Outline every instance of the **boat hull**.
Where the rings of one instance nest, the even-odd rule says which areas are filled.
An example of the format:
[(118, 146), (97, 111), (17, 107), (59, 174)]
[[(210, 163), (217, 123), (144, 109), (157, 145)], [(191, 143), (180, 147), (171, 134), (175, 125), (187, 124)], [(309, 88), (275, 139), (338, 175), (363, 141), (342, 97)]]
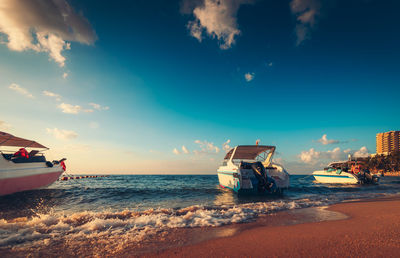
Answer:
[(63, 172), (64, 171), (53, 172), (40, 174), (31, 175), (19, 177), (0, 179), (0, 196), (5, 195), (12, 194), (18, 192), (37, 189), (45, 187), (50, 185), (56, 181)]
[(31, 190), (45, 187), (55, 182), (64, 171), (60, 164), (55, 164), (51, 167), (48, 167), (45, 162), (25, 163), (15, 163), (11, 161), (6, 160), (0, 156), (0, 196), (15, 193), (17, 192)]
[(359, 180), (357, 176), (353, 174), (345, 172), (340, 173), (342, 174), (337, 174), (334, 172), (320, 171), (316, 171), (312, 173), (315, 179), (315, 180), (321, 183), (338, 184), (355, 184), (359, 183)]
[[(220, 187), (230, 189), (237, 193), (243, 194), (260, 193), (258, 186), (258, 179), (254, 175), (253, 171), (249, 169), (245, 169), (227, 170), (225, 166), (225, 169), (220, 169), (217, 171)], [(286, 180), (282, 180), (275, 172), (275, 176), (268, 177), (269, 182), (273, 182), (274, 186), (272, 190), (265, 192), (268, 193), (282, 193), (283, 189), (287, 189), (289, 185), (289, 176)]]
[(236, 191), (234, 192), (239, 192), (240, 188), (240, 179), (233, 175), (235, 174), (236, 175), (238, 174), (236, 172), (222, 171), (218, 171), (217, 173), (218, 175), (219, 183), (222, 188), (226, 188)]

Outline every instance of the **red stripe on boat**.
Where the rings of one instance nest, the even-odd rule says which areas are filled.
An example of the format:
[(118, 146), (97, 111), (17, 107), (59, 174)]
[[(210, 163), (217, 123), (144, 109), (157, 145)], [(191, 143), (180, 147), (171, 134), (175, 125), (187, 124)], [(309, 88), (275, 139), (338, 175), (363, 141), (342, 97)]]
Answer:
[(0, 179), (0, 195), (4, 195), (11, 194), (17, 192), (35, 189), (47, 186), (55, 182), (64, 171), (60, 171), (58, 172), (54, 172), (42, 174), (34, 175), (19, 177), (12, 178)]

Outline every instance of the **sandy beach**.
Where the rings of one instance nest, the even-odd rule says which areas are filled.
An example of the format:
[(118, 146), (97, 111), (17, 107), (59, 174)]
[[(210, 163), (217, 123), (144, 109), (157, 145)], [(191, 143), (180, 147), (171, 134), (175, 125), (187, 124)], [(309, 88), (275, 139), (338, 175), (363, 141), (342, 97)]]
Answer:
[(263, 257), (267, 256), (272, 257), (377, 257), (397, 257), (400, 253), (400, 199), (382, 199), (359, 202), (344, 203), (331, 206), (327, 209), (349, 215), (348, 219), (291, 225), (258, 227), (253, 224), (251, 228), (233, 236), (210, 240), (198, 244), (171, 249), (161, 253), (153, 253), (145, 256), (152, 257), (158, 256), (163, 257), (175, 256), (182, 257)]

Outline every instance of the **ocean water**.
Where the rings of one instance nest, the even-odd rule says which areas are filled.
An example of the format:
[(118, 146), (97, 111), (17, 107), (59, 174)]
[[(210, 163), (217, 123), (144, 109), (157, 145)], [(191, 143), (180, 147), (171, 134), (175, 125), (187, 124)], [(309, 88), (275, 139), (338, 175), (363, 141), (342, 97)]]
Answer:
[(105, 237), (116, 239), (121, 249), (125, 241), (140, 241), (149, 236), (174, 228), (209, 226), (215, 226), (252, 221), (261, 215), (285, 210), (326, 205), (359, 199), (400, 195), (400, 177), (383, 177), (378, 185), (325, 185), (314, 182), (314, 178), (309, 175), (292, 175), (290, 188), (281, 196), (267, 196), (263, 195), (247, 196), (239, 196), (227, 189), (220, 189), (216, 175), (112, 175), (108, 177), (89, 178), (64, 181), (58, 181), (48, 188), (18, 193), (12, 195), (0, 197), (0, 248), (45, 244), (62, 239), (67, 242), (84, 241)]

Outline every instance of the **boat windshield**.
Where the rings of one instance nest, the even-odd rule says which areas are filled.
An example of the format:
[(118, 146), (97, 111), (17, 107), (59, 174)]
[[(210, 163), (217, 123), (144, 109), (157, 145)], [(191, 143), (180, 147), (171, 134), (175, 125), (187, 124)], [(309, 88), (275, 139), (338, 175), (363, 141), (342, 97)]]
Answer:
[(240, 163), (241, 161), (248, 162), (253, 162), (257, 161), (266, 162), (270, 161), (275, 150), (275, 146), (255, 145), (240, 145), (235, 148), (231, 149), (226, 155), (224, 159), (224, 165), (232, 156), (232, 162), (236, 163)]

